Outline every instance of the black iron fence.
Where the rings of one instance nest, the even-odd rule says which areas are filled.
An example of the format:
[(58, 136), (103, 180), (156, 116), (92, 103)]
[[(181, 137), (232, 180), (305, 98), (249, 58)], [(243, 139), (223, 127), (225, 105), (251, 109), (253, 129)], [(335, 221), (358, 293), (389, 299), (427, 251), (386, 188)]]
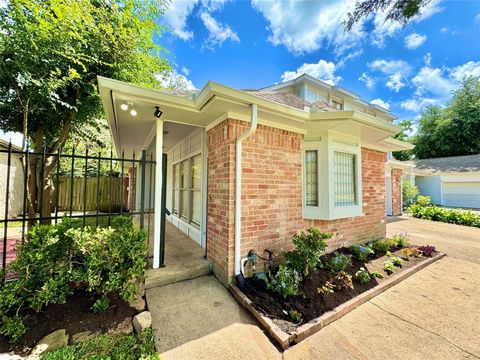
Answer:
[(126, 157), (124, 151), (118, 158), (111, 151), (108, 157), (101, 154), (89, 154), (88, 150), (81, 154), (76, 153), (74, 148), (70, 153), (55, 152), (49, 154), (44, 147), (41, 151), (21, 150), (9, 143), (8, 147), (0, 148), (0, 230), (3, 230), (3, 239), (0, 243), (1, 266), (0, 281), (7, 276), (7, 264), (15, 259), (17, 244), (28, 240), (28, 228), (39, 223), (58, 223), (64, 217), (81, 218), (83, 226), (109, 226), (116, 215), (133, 215), (140, 228), (150, 230), (155, 198), (155, 162), (153, 154), (148, 154), (144, 149), (137, 159), (134, 152), (131, 157)]

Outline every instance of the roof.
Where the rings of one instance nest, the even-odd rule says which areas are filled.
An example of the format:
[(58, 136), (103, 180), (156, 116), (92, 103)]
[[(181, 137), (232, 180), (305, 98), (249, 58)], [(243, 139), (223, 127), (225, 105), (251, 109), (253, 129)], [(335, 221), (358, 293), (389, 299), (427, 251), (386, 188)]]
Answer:
[(428, 173), (440, 173), (463, 172), (473, 172), (480, 171), (480, 154), (476, 154), (477, 155), (458, 156), (437, 158), (414, 160), (416, 170)]
[(257, 90), (243, 90), (243, 91), (255, 96), (261, 97), (266, 99), (299, 109), (304, 110), (305, 107), (314, 107), (321, 111), (337, 111), (339, 110), (330, 105), (326, 102), (321, 100), (313, 103), (307, 101), (299, 96), (295, 94), (289, 93), (276, 92)]

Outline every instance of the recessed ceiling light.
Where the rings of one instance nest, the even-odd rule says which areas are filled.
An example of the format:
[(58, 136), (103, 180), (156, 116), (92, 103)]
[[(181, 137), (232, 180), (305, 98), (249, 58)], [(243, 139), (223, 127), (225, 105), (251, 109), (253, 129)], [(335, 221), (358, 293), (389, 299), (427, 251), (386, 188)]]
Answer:
[(137, 116), (137, 111), (136, 110), (132, 108), (130, 111), (130, 115), (133, 116)]
[(128, 110), (129, 106), (127, 103), (122, 103), (120, 107), (121, 107), (121, 110), (126, 111)]

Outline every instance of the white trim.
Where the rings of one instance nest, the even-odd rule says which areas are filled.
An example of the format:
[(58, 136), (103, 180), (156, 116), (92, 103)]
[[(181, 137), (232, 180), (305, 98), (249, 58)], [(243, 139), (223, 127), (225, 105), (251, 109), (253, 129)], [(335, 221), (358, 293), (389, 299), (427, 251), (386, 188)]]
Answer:
[(154, 221), (154, 247), (153, 268), (156, 269), (160, 267), (160, 261), (159, 257), (160, 253), (160, 235), (163, 225), (161, 222), (161, 215), (164, 210), (162, 207), (162, 191), (163, 181), (165, 181), (162, 176), (163, 154), (163, 120), (156, 120), (156, 148), (155, 187), (155, 198)]
[(201, 197), (202, 197), (201, 206), (201, 228), (200, 226), (201, 234), (201, 246), (206, 248), (207, 234), (207, 211), (208, 213), (207, 204), (208, 180), (208, 142), (207, 131), (203, 129), (202, 136), (202, 172)]

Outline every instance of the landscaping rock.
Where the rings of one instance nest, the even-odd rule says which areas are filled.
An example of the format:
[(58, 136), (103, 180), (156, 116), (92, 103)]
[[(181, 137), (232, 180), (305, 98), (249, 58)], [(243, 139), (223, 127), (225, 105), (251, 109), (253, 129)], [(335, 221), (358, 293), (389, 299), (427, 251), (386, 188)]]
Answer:
[(100, 334), (100, 332), (85, 331), (77, 333), (71, 336), (71, 343), (75, 345), (92, 339), (96, 337)]
[(133, 317), (133, 324), (134, 328), (137, 333), (141, 333), (142, 332), (148, 328), (150, 328), (152, 323), (152, 319), (151, 315), (149, 311), (145, 311)]
[(40, 358), (40, 355), (46, 352), (53, 351), (64, 346), (68, 345), (68, 336), (65, 329), (60, 329), (46, 336), (39, 341), (32, 351), (28, 359), (36, 359)]
[(13, 354), (9, 354), (3, 353), (1, 354), (0, 355), (0, 360), (21, 360), (25, 359), (25, 358), (19, 355)]
[(138, 293), (140, 297), (144, 297), (145, 295), (145, 284), (142, 282), (141, 281), (138, 285)]
[(144, 298), (142, 297), (138, 297), (138, 298), (130, 302), (129, 303), (130, 306), (139, 312), (143, 312), (146, 308), (146, 303)]

